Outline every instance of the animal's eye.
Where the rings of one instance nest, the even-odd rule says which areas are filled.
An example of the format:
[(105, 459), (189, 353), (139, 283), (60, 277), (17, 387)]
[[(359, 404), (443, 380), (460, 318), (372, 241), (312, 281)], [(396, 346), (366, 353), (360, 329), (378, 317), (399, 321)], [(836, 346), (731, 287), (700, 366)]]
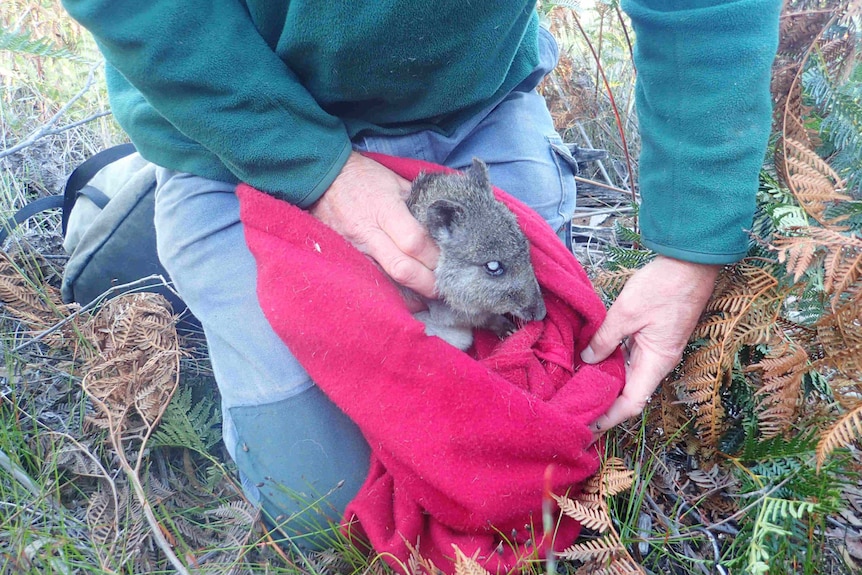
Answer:
[(485, 263), (484, 268), (487, 273), (494, 276), (498, 276), (504, 274), (505, 268), (501, 262), (494, 260)]

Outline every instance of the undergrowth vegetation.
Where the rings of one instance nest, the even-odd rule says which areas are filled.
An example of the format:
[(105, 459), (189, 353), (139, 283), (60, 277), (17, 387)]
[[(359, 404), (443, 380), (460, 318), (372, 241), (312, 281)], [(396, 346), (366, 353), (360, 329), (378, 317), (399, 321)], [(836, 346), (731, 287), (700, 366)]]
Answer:
[[(748, 257), (725, 270), (683, 360), (640, 419), (618, 429), (609, 440), (604, 470), (575, 497), (553, 493), (560, 511), (582, 522), (586, 536), (552, 562), (536, 562), (534, 572), (551, 569), (566, 573), (845, 573), (862, 565), (862, 458), (857, 448), (862, 431), (862, 72), (859, 62), (860, 4), (840, 1), (789, 1), (782, 19), (781, 44), (773, 75), (774, 130), (762, 176)], [(258, 511), (245, 500), (220, 441), (220, 407), (199, 336), (177, 332), (167, 303), (150, 293), (120, 297), (98, 307), (77, 309), (62, 304), (57, 289), (64, 262), (57, 216), (32, 220), (6, 243), (0, 262), (0, 340), (5, 358), (0, 370), (0, 573), (352, 573), (388, 571), (380, 559), (369, 559), (334, 533), (332, 551), (312, 556), (282, 550), (277, 532), (264, 531)], [(579, 253), (609, 304), (632, 272), (653, 256), (639, 247), (635, 215), (639, 137), (634, 107), (633, 39), (616, 1), (598, 2), (588, 8), (562, 1), (542, 3), (540, 10), (564, 48), (560, 65), (541, 88), (567, 141), (608, 151), (608, 157), (582, 166), (579, 220), (604, 241)], [(124, 138), (110, 117), (97, 54), (90, 40), (53, 2), (10, 0), (0, 8), (0, 126), (0, 215), (4, 219), (28, 200), (58, 191), (70, 170), (85, 157)], [(418, 557), (405, 568), (413, 573), (433, 573), (433, 567)], [(470, 557), (459, 556), (461, 573), (484, 573)]]

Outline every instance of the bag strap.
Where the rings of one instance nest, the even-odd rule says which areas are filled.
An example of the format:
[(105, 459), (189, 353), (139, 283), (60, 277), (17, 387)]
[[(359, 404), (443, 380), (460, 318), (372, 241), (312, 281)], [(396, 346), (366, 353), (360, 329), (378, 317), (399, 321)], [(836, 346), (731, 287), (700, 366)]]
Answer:
[(37, 199), (29, 203), (16, 212), (13, 216), (8, 219), (2, 229), (0, 229), (0, 245), (6, 240), (10, 231), (31, 217), (43, 211), (50, 209), (58, 208), (64, 206), (64, 197), (58, 194)]
[(115, 161), (134, 153), (136, 149), (133, 144), (128, 143), (110, 147), (95, 154), (83, 162), (71, 173), (66, 182), (64, 193), (40, 198), (29, 203), (20, 209), (8, 220), (0, 231), (0, 245), (6, 240), (10, 231), (34, 215), (46, 210), (62, 207), (62, 231), (65, 238), (70, 213), (78, 197), (82, 195), (88, 198), (102, 210), (111, 199), (101, 191), (92, 186), (87, 185), (102, 168)]
[(78, 196), (85, 195), (101, 208), (108, 203), (108, 198), (100, 191), (87, 185), (102, 168), (115, 161), (134, 153), (136, 149), (132, 143), (127, 143), (108, 148), (97, 153), (83, 162), (71, 173), (66, 182), (63, 196), (62, 231), (64, 236), (66, 235), (69, 216)]
[(66, 182), (64, 193), (40, 198), (29, 203), (20, 209), (8, 220), (0, 231), (0, 245), (4, 242), (12, 230), (31, 217), (43, 211), (62, 207), (62, 231), (65, 238), (70, 213), (77, 199), (81, 195), (85, 196), (102, 210), (111, 199), (97, 188), (87, 185), (102, 168), (115, 161), (134, 153), (136, 149), (133, 144), (128, 143), (110, 147), (95, 154), (83, 162), (71, 173)]

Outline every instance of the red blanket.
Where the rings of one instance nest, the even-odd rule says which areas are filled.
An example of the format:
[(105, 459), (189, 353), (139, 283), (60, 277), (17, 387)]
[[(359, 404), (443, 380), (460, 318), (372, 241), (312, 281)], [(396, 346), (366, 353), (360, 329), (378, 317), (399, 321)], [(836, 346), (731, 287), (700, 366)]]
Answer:
[[(507, 571), (541, 547), (541, 497), (545, 470), (553, 463), (552, 486), (556, 494), (574, 488), (597, 470), (599, 461), (587, 424), (603, 413), (622, 389), (625, 368), (619, 353), (597, 366), (583, 364), (578, 357), (606, 314), (581, 266), (537, 213), (497, 189), (494, 193), (511, 208), (531, 242), (531, 256), (547, 307), (546, 320), (529, 323), (502, 342), (490, 333), (478, 331), (470, 355), (424, 333), (424, 325), (412, 317), (396, 288), (363, 254), (306, 212), (241, 184), (238, 189), (247, 242), (258, 263), (258, 295), (269, 322), (324, 392), (359, 426), (373, 451), (369, 477), (346, 511), (349, 533), (362, 536), (394, 566), (407, 560), (412, 546), (446, 572), (452, 572), (453, 543), (468, 556), (474, 555), (491, 571)], [(369, 155), (410, 181), (421, 172), (447, 169), (415, 160)], [(560, 548), (573, 543), (580, 527), (564, 520), (557, 529), (553, 546)]]

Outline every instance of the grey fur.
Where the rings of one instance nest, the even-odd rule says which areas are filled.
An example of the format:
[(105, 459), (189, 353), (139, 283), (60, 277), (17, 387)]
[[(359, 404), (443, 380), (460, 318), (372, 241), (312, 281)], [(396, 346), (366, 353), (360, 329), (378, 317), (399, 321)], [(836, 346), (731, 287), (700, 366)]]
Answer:
[[(439, 301), (428, 300), (428, 313), (416, 315), (426, 323), (426, 333), (442, 337), (457, 347), (465, 349), (472, 344), (471, 327), (489, 328), (503, 338), (517, 328), (504, 314), (510, 314), (525, 321), (540, 320), (545, 318), (546, 310), (530, 259), (528, 242), (511, 211), (494, 197), (486, 164), (475, 158), (472, 165), (466, 172), (453, 174), (440, 173), (422, 174), (414, 181), (407, 204), (414, 217), (426, 227), (440, 249), (440, 256), (435, 273)], [(464, 331), (469, 335), (469, 342), (464, 337)]]

